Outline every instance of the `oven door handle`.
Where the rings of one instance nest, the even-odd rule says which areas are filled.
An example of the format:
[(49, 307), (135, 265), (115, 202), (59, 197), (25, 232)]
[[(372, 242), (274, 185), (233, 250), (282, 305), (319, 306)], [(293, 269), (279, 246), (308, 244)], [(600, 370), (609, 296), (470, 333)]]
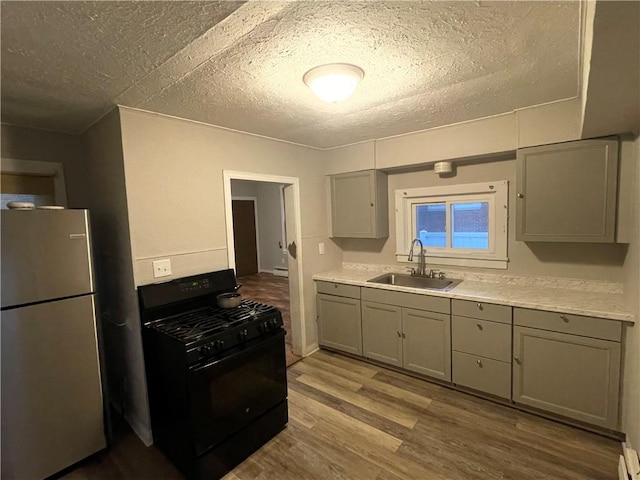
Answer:
[(282, 328), (272, 336), (266, 338), (263, 337), (252, 344), (246, 344), (238, 348), (235, 352), (231, 351), (225, 353), (221, 356), (210, 362), (203, 365), (193, 365), (188, 368), (191, 373), (198, 373), (216, 366), (223, 362), (233, 360), (251, 354), (255, 354), (268, 348), (274, 343), (285, 336), (285, 332)]

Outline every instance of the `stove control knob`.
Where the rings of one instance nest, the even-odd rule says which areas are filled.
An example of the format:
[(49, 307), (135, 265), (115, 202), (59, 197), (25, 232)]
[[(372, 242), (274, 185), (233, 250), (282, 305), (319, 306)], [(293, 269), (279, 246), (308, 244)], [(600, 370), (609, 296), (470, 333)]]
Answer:
[(278, 325), (278, 323), (276, 319), (274, 318), (269, 321), (269, 323), (271, 328), (273, 329), (277, 327)]
[(200, 350), (201, 355), (206, 356), (211, 354), (212, 353), (212, 349), (211, 345), (205, 345), (201, 347), (200, 346), (199, 352)]
[(246, 329), (242, 330), (238, 333), (238, 338), (241, 340), (246, 340), (248, 336), (248, 330)]
[(222, 350), (224, 347), (224, 341), (222, 340), (217, 340), (213, 342), (213, 349), (214, 349), (218, 351)]
[(258, 325), (258, 330), (263, 333), (265, 333), (269, 330), (269, 326), (267, 322), (263, 322)]

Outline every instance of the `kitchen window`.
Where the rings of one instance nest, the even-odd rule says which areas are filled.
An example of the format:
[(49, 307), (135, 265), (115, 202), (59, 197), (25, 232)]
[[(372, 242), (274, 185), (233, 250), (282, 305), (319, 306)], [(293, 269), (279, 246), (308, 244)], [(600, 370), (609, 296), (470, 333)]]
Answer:
[(508, 181), (491, 182), (459, 185), (443, 187), (430, 187), (395, 190), (397, 251), (396, 256), (399, 261), (406, 261), (412, 240), (418, 238), (422, 241), (428, 264), (443, 265), (466, 266), (506, 269), (507, 260)]
[(7, 209), (7, 203), (14, 201), (31, 202), (36, 206), (49, 205), (56, 205), (67, 206), (63, 168), (62, 163), (8, 159), (2, 158), (0, 166), (1, 174), (0, 208)]

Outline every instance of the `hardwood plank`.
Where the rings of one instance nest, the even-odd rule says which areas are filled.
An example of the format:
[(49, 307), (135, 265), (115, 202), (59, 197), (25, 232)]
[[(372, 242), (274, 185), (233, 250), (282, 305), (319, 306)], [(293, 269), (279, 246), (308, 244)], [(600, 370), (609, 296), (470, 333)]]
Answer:
[(310, 358), (306, 361), (298, 364), (305, 372), (321, 377), (342, 378), (372, 389), (390, 396), (407, 403), (424, 408), (428, 408), (431, 402), (431, 399), (422, 395), (415, 393), (377, 379), (378, 372), (373, 378), (359, 375), (358, 373), (352, 372), (341, 367), (327, 363), (315, 358)]
[(380, 472), (380, 468), (372, 464), (361, 457), (343, 449), (328, 440), (328, 439), (314, 431), (292, 421), (288, 427), (293, 430), (296, 438), (321, 454), (329, 462), (339, 465), (347, 474), (349, 478), (366, 480), (375, 479)]
[(372, 426), (354, 419), (345, 414), (324, 405), (308, 397), (301, 395), (294, 391), (290, 391), (289, 396), (289, 400), (292, 408), (304, 408), (318, 419), (315, 429), (320, 422), (330, 422), (340, 426), (343, 436), (347, 436), (351, 437), (351, 441), (361, 441), (367, 444), (371, 444), (386, 450), (393, 452), (397, 450), (402, 442), (401, 440), (379, 430)]
[(342, 400), (379, 415), (400, 425), (411, 428), (417, 423), (418, 418), (410, 412), (403, 408), (398, 406), (390, 406), (368, 397), (364, 396), (341, 387), (321, 380), (308, 374), (304, 374), (296, 379), (296, 381), (307, 385), (330, 394)]
[[(362, 388), (362, 383), (349, 379), (343, 376), (332, 374), (332, 372), (319, 369), (308, 363), (304, 362), (299, 362), (290, 368), (298, 373), (309, 374), (325, 383), (332, 384), (339, 386), (342, 388), (355, 392)], [(360, 378), (366, 378), (365, 376)]]
[(321, 360), (327, 363), (344, 368), (365, 377), (372, 377), (376, 375), (377, 369), (370, 365), (350, 358), (345, 356), (339, 356), (338, 354), (330, 353), (325, 350), (320, 350), (314, 353), (313, 357)]

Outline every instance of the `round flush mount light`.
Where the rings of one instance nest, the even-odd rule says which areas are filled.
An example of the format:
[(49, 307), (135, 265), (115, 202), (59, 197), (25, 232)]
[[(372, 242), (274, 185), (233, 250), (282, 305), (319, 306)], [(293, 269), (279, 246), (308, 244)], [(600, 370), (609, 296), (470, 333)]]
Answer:
[(352, 95), (358, 84), (364, 76), (364, 71), (356, 65), (335, 63), (337, 64), (328, 64), (312, 68), (304, 74), (303, 79), (304, 83), (322, 100), (329, 103), (335, 103), (343, 101)]

